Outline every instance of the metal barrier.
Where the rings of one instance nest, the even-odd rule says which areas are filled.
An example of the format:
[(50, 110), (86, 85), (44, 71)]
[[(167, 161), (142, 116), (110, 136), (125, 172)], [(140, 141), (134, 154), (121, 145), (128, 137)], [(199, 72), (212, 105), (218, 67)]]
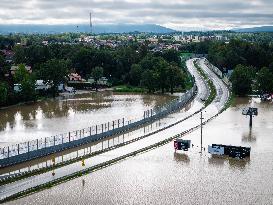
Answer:
[(0, 148), (0, 167), (8, 166), (30, 160), (75, 147), (85, 144), (103, 139), (135, 128), (140, 126), (146, 123), (150, 123), (171, 113), (177, 110), (182, 107), (192, 99), (195, 94), (197, 90), (196, 84), (191, 89), (181, 96), (170, 103), (164, 106), (148, 110), (143, 112), (143, 117), (139, 119), (129, 120), (124, 118), (105, 123), (74, 131), (66, 133), (56, 135), (51, 137), (47, 137), (43, 139), (38, 139), (2, 148)]

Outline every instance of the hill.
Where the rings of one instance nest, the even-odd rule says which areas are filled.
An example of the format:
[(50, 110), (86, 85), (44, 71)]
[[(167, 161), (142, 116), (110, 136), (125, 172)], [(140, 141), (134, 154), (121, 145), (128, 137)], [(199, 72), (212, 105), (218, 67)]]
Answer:
[[(0, 33), (4, 34), (11, 33), (47, 33), (45, 34), (53, 33), (76, 32), (90, 32), (90, 28), (89, 25), (33, 25), (28, 25), (24, 24), (24, 25), (20, 24), (22, 25), (0, 25)], [(162, 33), (160, 34), (176, 32), (173, 30), (159, 25), (153, 24), (104, 24), (102, 25), (94, 25), (93, 28), (93, 32), (97, 34), (104, 33), (128, 33), (135, 32), (156, 33)]]
[(256, 32), (273, 32), (273, 26), (261, 26), (261, 27), (245, 28), (238, 29), (234, 29), (235, 32), (247, 32), (251, 33)]

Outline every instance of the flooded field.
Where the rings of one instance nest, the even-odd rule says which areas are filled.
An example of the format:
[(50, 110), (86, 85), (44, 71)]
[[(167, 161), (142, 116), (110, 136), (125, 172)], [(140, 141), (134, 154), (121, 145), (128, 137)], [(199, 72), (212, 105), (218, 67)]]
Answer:
[[(261, 102), (257, 99), (245, 98), (237, 98), (233, 106), (204, 127), (203, 132), (203, 143), (205, 147), (213, 143), (251, 146), (251, 158), (242, 160), (214, 157), (207, 153), (207, 148), (201, 155), (200, 150), (200, 129), (186, 136), (185, 139), (191, 139), (194, 146), (187, 152), (174, 152), (173, 142), (159, 148), (126, 160), (104, 169), (70, 181), (49, 189), (9, 203), (7, 204), (272, 204), (273, 198), (273, 109), (273, 104)], [(242, 109), (248, 106), (258, 107), (259, 115), (253, 119), (253, 126), (251, 130), (248, 125), (249, 119), (241, 114)]]
[(105, 92), (78, 94), (80, 95), (72, 95), (67, 98), (53, 99), (40, 102), (34, 104), (15, 106), (6, 109), (0, 110), (0, 148), (8, 145), (35, 139), (40, 138), (49, 137), (53, 135), (84, 128), (124, 117), (128, 119), (132, 119), (143, 116), (143, 111), (158, 106), (162, 106), (176, 97), (167, 95), (124, 94), (115, 94), (110, 91), (103, 91)]

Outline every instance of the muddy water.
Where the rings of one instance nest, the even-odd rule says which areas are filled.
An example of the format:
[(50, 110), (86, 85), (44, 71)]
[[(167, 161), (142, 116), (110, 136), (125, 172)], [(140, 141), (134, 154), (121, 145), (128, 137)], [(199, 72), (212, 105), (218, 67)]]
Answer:
[[(213, 157), (207, 154), (207, 150), (201, 154), (199, 153), (200, 135), (200, 130), (196, 131), (185, 137), (192, 140), (192, 142), (195, 146), (187, 152), (174, 152), (172, 143), (129, 159), (117, 164), (52, 188), (10, 203), (8, 204), (183, 204), (272, 204), (273, 198), (273, 103), (262, 103), (257, 99), (237, 98), (234, 106), (230, 108), (213, 121), (204, 127), (203, 131), (204, 135), (203, 142), (205, 146), (212, 143), (217, 143), (248, 146), (252, 147), (250, 159), (238, 161), (233, 159)], [(241, 109), (250, 105), (254, 106), (259, 108), (259, 115), (253, 119), (253, 128), (249, 130), (248, 123), (248, 119), (241, 115)], [(203, 117), (207, 118), (205, 112)]]
[(157, 106), (161, 106), (167, 103), (176, 97), (168, 95), (155, 95), (133, 94), (115, 94), (109, 90), (104, 92), (79, 94), (74, 96), (72, 95), (67, 97), (54, 100), (48, 100), (32, 104), (11, 107), (0, 111), (0, 147), (7, 146), (7, 145), (39, 138), (43, 137), (47, 137), (69, 131), (80, 129), (94, 125), (104, 123), (124, 117), (131, 119), (143, 116), (143, 111)]

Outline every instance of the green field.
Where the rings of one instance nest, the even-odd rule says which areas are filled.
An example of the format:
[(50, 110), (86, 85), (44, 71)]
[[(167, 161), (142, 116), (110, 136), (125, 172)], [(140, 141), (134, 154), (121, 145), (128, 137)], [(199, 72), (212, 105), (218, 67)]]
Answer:
[(191, 57), (193, 54), (194, 53), (180, 53), (180, 55), (183, 59), (187, 59)]

